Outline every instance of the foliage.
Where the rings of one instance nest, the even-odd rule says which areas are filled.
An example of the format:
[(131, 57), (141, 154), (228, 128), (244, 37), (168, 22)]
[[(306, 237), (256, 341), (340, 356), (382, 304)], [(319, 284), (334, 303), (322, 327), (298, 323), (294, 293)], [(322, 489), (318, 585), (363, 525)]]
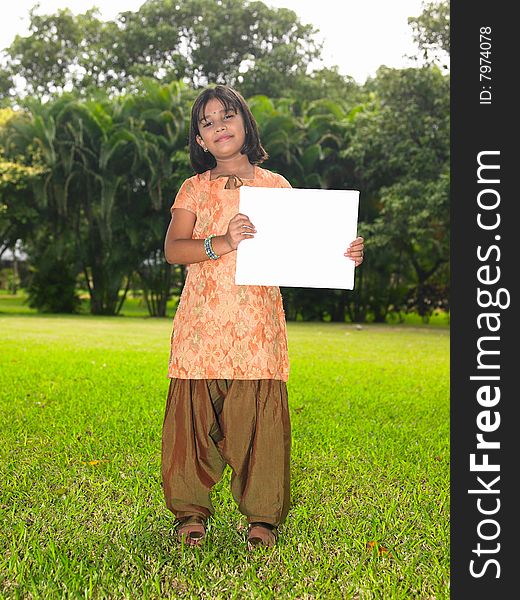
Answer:
[(17, 240), (27, 238), (30, 232), (37, 214), (34, 205), (32, 194), (32, 184), (45, 173), (45, 168), (37, 164), (26, 164), (31, 162), (28, 157), (12, 155), (11, 159), (6, 159), (5, 155), (8, 150), (8, 144), (6, 136), (6, 129), (13, 120), (17, 118), (17, 113), (10, 108), (0, 109), (0, 258), (7, 248), (14, 248)]
[[(58, 10), (55, 14), (47, 15), (37, 14), (38, 4), (29, 11), (29, 35), (25, 37), (18, 34), (5, 52), (7, 56), (7, 64), (3, 76), (10, 81), (13, 93), (15, 77), (24, 79), (26, 94), (33, 95), (47, 94), (52, 95), (89, 83), (93, 73), (85, 72), (85, 66), (90, 62), (101, 59), (102, 55), (107, 53), (102, 51), (102, 33), (105, 26), (98, 16), (100, 12), (96, 9), (90, 9), (83, 14), (75, 15), (67, 8)], [(92, 66), (91, 71), (95, 72), (99, 71)]]
[[(64, 95), (55, 101), (45, 104), (31, 101), (29, 112), (10, 124), (10, 143), (20, 151), (26, 148), (35, 148), (47, 170), (34, 189), (45, 235), (32, 236), (33, 245), (46, 238), (61, 239), (61, 249), (68, 254), (73, 253), (86, 280), (95, 314), (116, 314), (126, 293), (120, 296), (120, 291), (125, 284), (127, 290), (131, 275), (146, 255), (157, 246), (156, 240), (164, 235), (165, 191), (169, 198), (172, 192), (169, 181), (172, 174), (171, 156), (175, 148), (184, 144), (181, 135), (185, 128), (184, 112), (181, 106), (181, 87), (175, 83), (165, 86), (149, 82), (142, 82), (145, 92), (111, 100), (101, 97), (83, 102), (70, 95)], [(45, 254), (40, 250), (36, 256)]]
[(112, 92), (131, 90), (142, 77), (157, 79), (164, 83), (181, 80), (195, 88), (211, 83), (224, 83), (240, 86), (246, 96), (258, 93), (273, 95), (305, 74), (309, 64), (320, 56), (321, 46), (315, 40), (316, 30), (310, 25), (302, 25), (294, 12), (285, 8), (272, 8), (260, 1), (236, 0), (220, 0), (215, 6), (215, 0), (148, 0), (136, 11), (123, 11), (113, 21), (101, 22), (97, 8), (75, 16), (68, 8), (49, 15), (38, 15), (34, 9), (30, 12), (29, 36), (17, 35), (7, 51), (8, 64), (0, 79), (0, 91), (7, 87), (6, 80), (23, 77), (26, 82), (26, 93), (52, 95), (73, 89), (83, 93), (103, 87)]
[[(331, 290), (282, 289), (288, 319), (384, 320), (389, 312), (419, 310), (427, 317), (436, 306), (447, 306), (447, 271), (449, 227), (449, 136), (448, 119), (449, 85), (437, 68), (399, 70), (381, 69), (365, 90), (335, 101), (327, 99), (306, 101), (257, 95), (248, 99), (270, 158), (264, 166), (285, 175), (295, 187), (361, 190), (359, 233), (366, 237), (368, 259), (357, 273), (355, 291)], [(186, 151), (187, 115), (194, 91), (175, 83), (166, 86), (143, 78), (136, 93), (110, 98), (100, 93), (89, 101), (65, 95), (47, 104), (33, 102), (4, 126), (12, 153), (24, 154), (43, 166), (33, 193), (36, 200), (15, 203), (19, 210), (36, 210), (45, 234), (27, 231), (26, 236), (36, 261), (44, 256), (46, 239), (61, 239), (70, 264), (77, 264), (88, 286), (94, 314), (117, 314), (134, 273), (139, 273), (151, 314), (164, 316), (168, 299), (181, 291), (185, 274), (183, 266), (174, 275), (161, 256), (173, 195), (191, 171)], [(432, 282), (438, 273), (435, 301), (424, 302), (432, 296)]]
[(414, 41), (422, 52), (425, 61), (440, 64), (444, 62), (446, 56), (450, 55), (450, 8), (448, 0), (438, 0), (423, 3), (423, 12), (417, 17), (409, 17), (408, 22), (412, 28)]
[(60, 257), (56, 259), (51, 253), (38, 261), (38, 268), (33, 271), (28, 288), (28, 305), (43, 313), (73, 313), (78, 311), (80, 304), (80, 299), (77, 292), (76, 285), (77, 274), (71, 266)]
[[(449, 81), (436, 67), (399, 70), (380, 68), (375, 79), (367, 83), (367, 89), (371, 94), (369, 102), (354, 115), (352, 139), (343, 154), (355, 164), (354, 174), (364, 200), (361, 204), (362, 231), (367, 239), (367, 260), (362, 270), (363, 286), (369, 286), (370, 291), (359, 288), (358, 292), (363, 295), (367, 310), (373, 313), (377, 320), (383, 320), (388, 310), (403, 310), (410, 291), (406, 288), (423, 287), (449, 259)], [(362, 300), (359, 295), (357, 301), (358, 308)], [(386, 305), (381, 301), (386, 298)]]
[[(72, 276), (82, 280), (89, 289), (92, 313), (118, 314), (130, 286), (138, 280), (151, 315), (164, 316), (168, 301), (183, 290), (185, 267), (168, 265), (163, 258), (163, 244), (172, 201), (183, 180), (192, 174), (187, 151), (188, 115), (199, 86), (222, 81), (234, 85), (245, 95), (259, 126), (262, 142), (270, 156), (264, 167), (283, 174), (294, 187), (360, 190), (359, 234), (366, 238), (366, 254), (353, 291), (283, 288), (284, 306), (288, 320), (384, 321), (389, 315), (417, 311), (427, 320), (436, 308), (449, 308), (449, 79), (436, 67), (397, 70), (383, 67), (361, 87), (334, 68), (307, 69), (321, 56), (313, 27), (300, 23), (294, 12), (244, 0), (219, 0), (217, 11), (213, 0), (148, 0), (136, 11), (122, 12), (114, 21), (102, 22), (96, 9), (75, 16), (66, 8), (48, 16), (30, 12), (30, 35), (16, 38), (6, 52), (11, 64), (0, 75), (0, 91), (8, 102), (14, 91), (4, 84), (16, 74), (27, 79), (26, 99), (18, 98), (19, 108), (0, 111), (0, 228), (3, 249), (22, 239), (32, 261), (34, 290), (40, 273), (63, 274), (63, 290)], [(449, 51), (449, 11), (445, 2), (427, 4), (419, 17), (410, 20), (418, 44), (424, 52)]]

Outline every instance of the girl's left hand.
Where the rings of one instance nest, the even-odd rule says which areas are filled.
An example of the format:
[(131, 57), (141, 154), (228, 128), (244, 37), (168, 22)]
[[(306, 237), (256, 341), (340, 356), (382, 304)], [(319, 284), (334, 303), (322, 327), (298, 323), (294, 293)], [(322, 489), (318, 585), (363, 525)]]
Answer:
[(359, 266), (363, 261), (364, 255), (364, 238), (358, 237), (352, 242), (351, 242), (344, 255), (345, 256), (355, 261), (355, 267)]

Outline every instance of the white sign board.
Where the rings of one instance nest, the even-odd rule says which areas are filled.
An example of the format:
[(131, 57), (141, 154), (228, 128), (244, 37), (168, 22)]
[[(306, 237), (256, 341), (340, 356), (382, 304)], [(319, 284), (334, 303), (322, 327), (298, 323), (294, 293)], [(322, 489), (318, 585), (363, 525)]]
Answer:
[(354, 261), (344, 255), (348, 246), (357, 236), (357, 227), (359, 200), (359, 191), (285, 188), (273, 188), (241, 186), (239, 212), (248, 216), (257, 230), (253, 238), (244, 239), (237, 247), (235, 284), (240, 285), (255, 285), (344, 289), (354, 289)]

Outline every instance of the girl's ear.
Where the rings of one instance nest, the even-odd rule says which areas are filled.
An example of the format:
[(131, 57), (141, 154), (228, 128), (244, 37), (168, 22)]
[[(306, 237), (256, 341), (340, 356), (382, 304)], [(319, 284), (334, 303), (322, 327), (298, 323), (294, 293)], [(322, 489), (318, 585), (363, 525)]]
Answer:
[(197, 135), (196, 138), (197, 143), (202, 147), (204, 151), (207, 151), (205, 144), (200, 135)]

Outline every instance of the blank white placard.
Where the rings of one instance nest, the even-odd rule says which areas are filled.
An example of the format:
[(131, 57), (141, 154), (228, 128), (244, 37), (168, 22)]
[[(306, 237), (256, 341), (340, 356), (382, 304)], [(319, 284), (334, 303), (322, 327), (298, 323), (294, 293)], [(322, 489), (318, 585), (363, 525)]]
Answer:
[(235, 283), (239, 285), (255, 285), (344, 289), (353, 289), (355, 264), (350, 258), (344, 256), (347, 247), (357, 236), (357, 227), (359, 200), (359, 190), (333, 190), (286, 188), (272, 188), (241, 186), (239, 212), (248, 216), (257, 230), (253, 238), (243, 239), (237, 248)]

